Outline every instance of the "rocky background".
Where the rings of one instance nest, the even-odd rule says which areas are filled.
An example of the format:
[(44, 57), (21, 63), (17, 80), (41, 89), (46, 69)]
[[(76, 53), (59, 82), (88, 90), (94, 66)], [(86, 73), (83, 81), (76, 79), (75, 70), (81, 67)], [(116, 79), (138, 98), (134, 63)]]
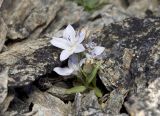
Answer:
[[(116, 116), (160, 116), (160, 52), (160, 0), (93, 0), (84, 4), (81, 0), (0, 0), (0, 116)], [(99, 71), (99, 74), (97, 78), (97, 83), (103, 92), (103, 97), (99, 98), (96, 97), (93, 91), (69, 95), (65, 93), (65, 90), (73, 86), (74, 77), (62, 77), (57, 75), (53, 70), (54, 67), (63, 65), (59, 60), (60, 50), (52, 46), (49, 41), (50, 41), (52, 36), (61, 36), (62, 30), (70, 23), (77, 31), (85, 27), (88, 29), (88, 35), (87, 39), (93, 39), (99, 44), (105, 47), (105, 53), (103, 69)]]

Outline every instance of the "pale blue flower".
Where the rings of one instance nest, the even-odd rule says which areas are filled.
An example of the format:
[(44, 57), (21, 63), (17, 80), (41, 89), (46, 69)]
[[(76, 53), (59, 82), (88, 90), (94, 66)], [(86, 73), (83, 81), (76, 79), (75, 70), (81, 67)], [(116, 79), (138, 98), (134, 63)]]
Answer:
[(79, 53), (84, 51), (85, 49), (83, 45), (80, 43), (84, 40), (85, 34), (84, 32), (78, 33), (76, 36), (76, 33), (72, 26), (70, 25), (68, 25), (64, 31), (63, 34), (63, 38), (59, 38), (53, 37), (52, 41), (51, 39), (51, 44), (55, 46), (56, 47), (63, 49), (63, 50), (60, 55), (60, 61), (64, 61), (65, 60), (74, 53)]
[(55, 67), (54, 70), (57, 74), (64, 76), (67, 76), (73, 74), (77, 75), (77, 73), (80, 69), (80, 68), (84, 62), (82, 61), (84, 60), (79, 60), (77, 55), (75, 54), (74, 54), (70, 56), (68, 62), (68, 67), (60, 68), (62, 67)]
[(105, 48), (101, 46), (97, 46), (97, 44), (93, 42), (88, 42), (90, 43), (86, 44), (86, 46), (88, 50), (89, 53), (86, 53), (86, 58), (88, 59), (92, 58), (91, 59), (97, 58), (104, 52)]
[(93, 50), (92, 49), (90, 53), (91, 57), (93, 57), (94, 58), (99, 56), (100, 55), (104, 52), (105, 48), (101, 46), (96, 46)]

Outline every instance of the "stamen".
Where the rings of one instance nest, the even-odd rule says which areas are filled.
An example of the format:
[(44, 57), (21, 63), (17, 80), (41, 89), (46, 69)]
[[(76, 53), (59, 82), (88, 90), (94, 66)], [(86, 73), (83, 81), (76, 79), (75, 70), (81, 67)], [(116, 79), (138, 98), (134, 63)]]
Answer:
[(69, 41), (71, 41), (70, 36), (66, 39)]

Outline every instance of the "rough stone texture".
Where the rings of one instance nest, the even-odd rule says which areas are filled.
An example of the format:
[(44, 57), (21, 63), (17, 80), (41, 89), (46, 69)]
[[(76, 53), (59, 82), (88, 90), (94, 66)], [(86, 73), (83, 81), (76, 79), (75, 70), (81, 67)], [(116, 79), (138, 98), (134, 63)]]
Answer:
[(58, 63), (58, 58), (57, 50), (50, 45), (48, 46), (46, 46), (35, 51), (35, 52), (28, 56), (21, 59), (14, 64), (10, 66), (8, 74), (12, 81), (9, 81), (9, 85), (11, 86), (24, 85), (29, 83), (33, 81), (40, 76), (41, 76), (47, 73), (51, 73), (53, 69)]
[(81, 25), (79, 24), (86, 23), (85, 21), (87, 20), (90, 15), (89, 13), (83, 11), (84, 8), (81, 6), (79, 6), (75, 3), (71, 1), (66, 1), (62, 7), (58, 12), (55, 19), (51, 24), (46, 30), (45, 32), (48, 33), (53, 33), (59, 31), (59, 29), (60, 29), (69, 24), (71, 24), (78, 23), (76, 24), (77, 26), (77, 27)]
[(36, 34), (38, 36), (50, 23), (55, 17), (57, 12), (60, 8), (63, 3), (63, 0), (23, 0), (14, 0), (16, 1), (9, 0), (5, 0), (2, 5), (1, 12), (2, 16), (4, 19), (9, 28), (7, 35), (10, 39), (23, 39), (29, 36), (34, 32), (34, 38)]
[(155, 79), (153, 82), (150, 82), (148, 87), (147, 88), (142, 91), (144, 92), (139, 92), (135, 95), (132, 95), (129, 99), (125, 104), (126, 108), (130, 115), (139, 116), (137, 115), (144, 116), (159, 116), (160, 114), (160, 107), (159, 109), (160, 101), (160, 88), (159, 90), (160, 86), (160, 78)]
[[(53, 113), (56, 116), (67, 116), (67, 115), (70, 111), (71, 106), (70, 105), (72, 104), (66, 104), (58, 98), (54, 96), (50, 95), (52, 94), (39, 92), (35, 92), (31, 94), (30, 97), (29, 101), (33, 103), (34, 104), (36, 105), (34, 106), (33, 107), (33, 111), (38, 110), (38, 113), (42, 113), (42, 114), (44, 113), (49, 115), (46, 116), (53, 116)], [(37, 107), (41, 108), (42, 110), (42, 111), (39, 109)]]
[[(105, 62), (104, 66), (99, 75), (107, 89), (111, 90), (115, 87), (120, 86), (124, 86), (124, 84), (127, 88), (129, 85), (133, 84), (135, 78), (136, 79), (138, 83), (141, 79), (143, 79), (141, 83), (143, 86), (143, 83), (149, 79), (153, 79), (158, 77), (159, 73), (159, 71), (155, 68), (159, 65), (158, 61), (159, 57), (158, 53), (153, 52), (155, 53), (153, 54), (158, 55), (158, 59), (152, 58), (154, 55), (151, 56), (153, 50), (154, 51), (159, 52), (156, 50), (160, 48), (158, 46), (159, 40), (159, 35), (160, 37), (159, 30), (159, 18), (149, 18), (143, 19), (131, 18), (133, 19), (128, 19), (123, 21), (123, 22), (112, 24), (106, 28), (105, 27), (103, 35), (101, 35), (102, 46), (106, 47), (106, 54)], [(152, 76), (147, 75), (152, 72)], [(147, 68), (152, 68), (152, 70), (151, 70)], [(156, 61), (155, 64), (152, 62)], [(151, 65), (151, 66), (147, 66), (147, 65)]]
[(0, 0), (0, 8), (3, 2), (3, 0)]
[(151, 12), (155, 12), (155, 14), (157, 14), (159, 10), (158, 5), (158, 0), (129, 0), (129, 3), (131, 5), (127, 8), (127, 12), (132, 16), (140, 17), (144, 17), (145, 16), (145, 12), (148, 10), (153, 11)]
[(58, 51), (60, 50), (58, 50), (52, 46), (49, 42), (50, 39), (44, 38), (39, 38), (41, 39), (28, 40), (18, 43), (17, 43), (10, 48), (9, 49), (8, 51), (4, 52), (0, 55), (0, 80), (0, 86), (1, 90), (0, 95), (0, 102), (2, 103), (5, 98), (7, 94), (7, 86), (20, 86), (28, 84), (32, 82), (37, 78), (47, 73), (51, 73), (54, 67), (59, 64)]
[[(56, 49), (50, 44), (49, 40), (51, 39), (43, 38), (38, 38), (40, 39), (29, 40), (18, 43), (17, 43), (14, 45), (7, 51), (1, 54), (0, 59), (0, 63), (3, 70), (0, 74), (7, 78), (9, 75), (9, 86), (25, 85), (36, 79), (37, 76), (40, 76), (46, 73), (46, 71), (49, 72), (47, 71), (51, 72), (53, 68), (58, 62), (58, 53), (56, 52), (60, 51)], [(8, 72), (8, 74), (3, 73), (5, 72)]]
[[(146, 88), (149, 83), (148, 82), (160, 77), (160, 71), (158, 67), (160, 67), (160, 43), (160, 27), (159, 29), (160, 23), (159, 24), (160, 19), (158, 18), (147, 18), (143, 19), (131, 18), (133, 19), (128, 19), (118, 23), (112, 24), (106, 28), (104, 28), (104, 32), (103, 33), (104, 35), (101, 34), (101, 40), (102, 46), (105, 46), (106, 48), (105, 63), (104, 61), (103, 67), (99, 74), (100, 78), (107, 89), (110, 91), (114, 90), (116, 88), (123, 87), (128, 90), (133, 89), (138, 93), (140, 92), (143, 94), (144, 89)], [(155, 108), (152, 107), (152, 113), (156, 113)], [(134, 91), (132, 94), (136, 94)], [(145, 104), (143, 104), (144, 106), (145, 108)], [(156, 100), (156, 95), (155, 98)]]
[[(32, 87), (27, 89), (30, 91), (33, 91), (29, 93), (31, 94), (27, 94), (27, 97), (21, 97), (23, 96), (19, 94), (18, 96), (16, 95), (10, 104), (9, 108), (6, 109), (2, 107), (5, 112), (1, 112), (1, 115), (6, 116), (18, 115), (29, 116), (37, 116), (41, 115), (48, 116), (53, 116), (53, 113), (56, 116), (67, 116), (67, 114), (69, 114), (71, 108), (71, 104), (70, 103), (66, 104), (58, 98), (48, 93), (43, 93), (36, 88), (32, 86)], [(6, 107), (9, 104), (5, 104)], [(25, 96), (25, 93), (22, 94)], [(22, 93), (21, 89), (19, 92), (21, 91)], [(27, 88), (22, 88), (25, 89)], [(22, 98), (17, 98), (20, 97)], [(6, 101), (8, 98), (5, 100)]]
[(48, 90), (47, 91), (48, 93), (59, 98), (63, 100), (73, 100), (74, 98), (74, 94), (66, 94), (66, 90), (68, 89), (64, 88), (55, 86), (53, 86)]
[(126, 95), (127, 91), (124, 89), (118, 89), (120, 88), (113, 90), (110, 94), (106, 102), (105, 102), (103, 107), (105, 107), (103, 109), (106, 114), (114, 115), (118, 115), (121, 109), (124, 102), (125, 97), (127, 94)]
[(10, 104), (10, 103), (14, 98), (14, 92), (12, 91), (8, 91), (8, 95), (7, 96), (3, 102), (4, 103), (0, 104), (0, 115), (3, 115), (7, 110)]
[[(93, 27), (97, 24), (97, 26), (103, 25), (102, 26), (111, 24), (112, 23), (116, 22), (121, 21), (131, 16), (128, 14), (127, 13), (123, 8), (117, 8), (117, 6), (110, 4), (105, 6), (101, 9), (96, 11), (91, 15), (90, 19), (95, 21), (91, 21), (91, 24)], [(98, 21), (100, 23), (97, 23)], [(94, 22), (94, 26), (93, 24)]]
[(75, 97), (75, 101), (73, 105), (73, 111), (74, 111), (72, 115), (81, 116), (86, 116), (90, 115), (99, 116), (103, 116), (103, 114), (100, 108), (100, 105), (99, 105), (97, 97), (95, 95), (94, 91), (92, 91), (88, 93), (83, 95), (79, 93), (78, 94), (77, 93)]
[(8, 76), (7, 71), (8, 70), (4, 70), (4, 68), (1, 64), (0, 67), (1, 71), (0, 78), (0, 104), (4, 101), (7, 95), (8, 85), (7, 86), (8, 82), (8, 77), (7, 74)]
[(2, 49), (6, 40), (7, 30), (7, 26), (4, 21), (3, 18), (0, 17), (0, 53)]
[[(111, 115), (126, 115), (127, 112), (120, 114), (125, 101), (125, 106), (129, 114), (134, 114), (148, 115), (153, 114), (158, 115), (159, 111), (159, 104), (158, 99), (159, 95), (157, 86), (158, 86), (160, 74), (160, 28), (160, 18), (153, 17), (140, 19), (136, 18), (131, 18), (125, 19), (126, 17), (130, 17), (125, 10), (113, 5), (107, 5), (102, 9), (91, 15), (83, 11), (82, 7), (68, 1), (62, 6), (64, 0), (15, 0), (14, 2), (11, 0), (4, 0), (0, 12), (1, 18), (7, 26), (9, 30), (6, 36), (4, 33), (3, 38), (13, 39), (11, 41), (7, 41), (7, 49), (0, 54), (0, 109), (6, 116), (13, 115), (32, 115), (34, 112), (48, 114), (53, 113), (52, 110), (60, 115), (70, 114), (77, 115), (92, 115), (96, 116)], [(104, 86), (103, 88), (108, 90), (104, 94), (108, 95), (106, 102), (103, 102), (104, 106), (102, 111), (101, 107), (96, 96), (95, 96), (93, 91), (84, 94), (77, 94), (74, 101), (74, 105), (71, 112), (70, 110), (70, 106), (59, 99), (68, 100), (69, 96), (65, 94), (65, 89), (60, 88), (57, 83), (50, 89), (42, 93), (37, 90), (30, 92), (26, 92), (27, 95), (15, 90), (18, 86), (22, 91), (23, 86), (30, 87), (30, 84), (34, 84), (34, 80), (40, 77), (47, 77), (47, 75), (52, 75), (51, 77), (55, 79), (55, 75), (51, 72), (55, 66), (60, 66), (58, 55), (59, 57), (60, 50), (54, 47), (49, 43), (50, 39), (45, 37), (46, 34), (58, 37), (59, 29), (63, 29), (68, 23), (72, 24), (78, 30), (85, 26), (86, 26), (91, 33), (86, 37), (92, 38), (99, 45), (106, 47), (104, 55), (104, 62), (100, 71), (99, 76)], [(7, 96), (8, 87), (15, 89), (14, 98), (8, 94)], [(135, 4), (134, 1), (127, 1), (131, 4), (128, 8)], [(142, 16), (148, 7), (145, 3), (147, 7), (144, 11), (142, 8)], [(66, 82), (70, 81), (71, 84), (73, 80), (67, 80)], [(131, 110), (132, 107), (134, 109), (134, 113)], [(138, 11), (138, 9), (135, 14), (137, 16)], [(57, 35), (53, 35), (58, 31)], [(27, 100), (23, 99), (27, 96)]]

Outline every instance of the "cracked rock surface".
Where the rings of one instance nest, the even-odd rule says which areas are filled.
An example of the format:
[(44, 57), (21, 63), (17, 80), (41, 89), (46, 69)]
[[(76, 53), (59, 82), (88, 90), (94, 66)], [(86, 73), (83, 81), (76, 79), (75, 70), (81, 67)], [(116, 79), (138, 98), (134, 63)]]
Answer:
[[(0, 115), (5, 116), (20, 116), (24, 115), (29, 116), (31, 115), (36, 116), (44, 115), (43, 116), (71, 116), (110, 116), (114, 115), (121, 116), (135, 116), (139, 115), (144, 116), (159, 116), (160, 114), (159, 102), (160, 94), (159, 90), (160, 76), (160, 19), (158, 14), (159, 8), (156, 6), (159, 5), (157, 0), (148, 5), (148, 0), (139, 0), (139, 2), (128, 0), (128, 4), (124, 4), (124, 0), (115, 1), (111, 1), (102, 8), (92, 13), (85, 11), (83, 7), (72, 1), (60, 0), (1, 0), (0, 3)], [(50, 42), (52, 36), (61, 37), (62, 31), (68, 24), (72, 24), (75, 29), (79, 30), (86, 27), (88, 33), (84, 44), (91, 39), (95, 42), (105, 47), (105, 51), (103, 55), (103, 63), (97, 77), (97, 84), (103, 92), (103, 96), (101, 98), (97, 98), (92, 90), (85, 93), (78, 93), (70, 95), (65, 93), (66, 89), (70, 88), (74, 85), (72, 77), (66, 77), (58, 76), (53, 70), (54, 67), (59, 66), (64, 66), (65, 62), (61, 63), (59, 60), (60, 49), (53, 47)], [(144, 3), (142, 7), (138, 6), (143, 3)], [(146, 10), (151, 10), (146, 12)]]

